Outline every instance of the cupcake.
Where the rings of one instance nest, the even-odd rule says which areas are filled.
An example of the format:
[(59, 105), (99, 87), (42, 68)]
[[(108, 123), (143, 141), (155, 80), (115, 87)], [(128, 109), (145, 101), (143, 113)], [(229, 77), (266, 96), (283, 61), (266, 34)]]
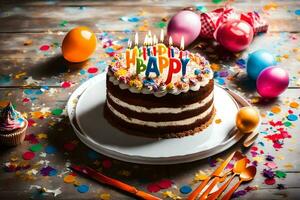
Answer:
[(26, 129), (27, 129), (28, 123), (26, 119), (17, 111), (14, 109), (11, 103), (10, 102), (7, 106), (0, 111), (0, 143), (4, 145), (11, 146), (15, 146), (22, 143), (24, 141)]

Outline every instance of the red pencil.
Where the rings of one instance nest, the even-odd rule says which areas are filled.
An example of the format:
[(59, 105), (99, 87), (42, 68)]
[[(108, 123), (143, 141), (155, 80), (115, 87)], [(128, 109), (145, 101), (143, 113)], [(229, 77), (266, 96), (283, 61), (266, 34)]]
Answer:
[(99, 172), (89, 167), (83, 166), (72, 165), (70, 168), (75, 171), (78, 172), (82, 173), (89, 177), (94, 179), (97, 181), (117, 188), (130, 193), (136, 195), (136, 196), (146, 200), (161, 200), (161, 199), (145, 192), (137, 190), (136, 188), (120, 181), (106, 176)]

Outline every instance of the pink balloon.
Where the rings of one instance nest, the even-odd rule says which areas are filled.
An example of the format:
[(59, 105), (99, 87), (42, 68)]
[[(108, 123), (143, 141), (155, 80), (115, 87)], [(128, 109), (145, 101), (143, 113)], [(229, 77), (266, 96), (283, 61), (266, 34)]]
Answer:
[(185, 10), (179, 12), (171, 18), (167, 28), (167, 35), (172, 37), (174, 45), (179, 46), (180, 46), (181, 37), (183, 36), (184, 38), (185, 46), (187, 46), (193, 42), (199, 35), (201, 30), (201, 25), (200, 16), (193, 12), (191, 11)]
[(277, 67), (270, 67), (265, 69), (259, 74), (259, 75), (256, 82), (257, 90), (259, 94), (263, 97), (270, 98), (274, 98), (278, 96), (283, 92), (285, 91), (289, 84), (289, 77), (288, 73), (284, 69)]
[(215, 33), (215, 37), (218, 42), (224, 47), (230, 51), (234, 52), (238, 52), (243, 50), (247, 48), (251, 43), (253, 39), (253, 29), (247, 22), (240, 20), (231, 20), (220, 25), (216, 31)]

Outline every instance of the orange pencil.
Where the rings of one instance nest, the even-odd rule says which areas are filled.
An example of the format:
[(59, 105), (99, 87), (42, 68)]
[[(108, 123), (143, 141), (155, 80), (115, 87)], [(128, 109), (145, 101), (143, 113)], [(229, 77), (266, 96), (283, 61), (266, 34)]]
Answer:
[(112, 186), (124, 191), (128, 192), (141, 198), (147, 200), (161, 200), (161, 199), (145, 192), (137, 190), (136, 188), (120, 181), (106, 176), (99, 172), (89, 167), (73, 165), (70, 168), (75, 171), (78, 172), (82, 173), (89, 177), (94, 179), (99, 182)]

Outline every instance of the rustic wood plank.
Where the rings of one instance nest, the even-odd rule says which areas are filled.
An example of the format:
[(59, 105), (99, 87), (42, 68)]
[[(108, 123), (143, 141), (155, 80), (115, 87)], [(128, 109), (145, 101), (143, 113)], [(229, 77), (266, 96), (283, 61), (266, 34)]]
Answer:
[[(38, 125), (28, 129), (28, 133), (32, 133), (36, 134), (42, 132), (48, 135), (48, 139), (39, 141), (44, 145), (54, 145), (59, 151), (53, 156), (49, 155), (45, 158), (37, 157), (29, 163), (33, 164), (42, 159), (46, 159), (50, 161), (50, 165), (60, 170), (59, 174), (65, 170), (65, 162), (68, 160), (73, 163), (87, 164), (97, 168), (97, 165), (93, 164), (94, 160), (90, 160), (87, 155), (90, 150), (77, 139), (65, 115), (58, 117), (51, 115), (42, 119), (36, 119), (32, 118), (31, 112), (39, 111), (45, 109), (50, 111), (55, 108), (64, 108), (68, 97), (75, 88), (75, 87), (64, 89), (55, 89), (51, 91), (45, 91), (38, 95), (32, 95), (40, 90), (36, 90), (29, 93), (25, 90), (17, 89), (0, 89), (0, 100), (11, 100), (17, 105), (17, 109), (28, 114), (29, 119), (34, 119)], [(243, 185), (240, 189), (242, 189), (249, 185), (252, 186), (258, 185), (261, 190), (250, 192), (244, 199), (260, 199), (262, 195), (272, 191), (272, 198), (277, 199), (277, 196), (284, 195), (289, 195), (285, 198), (292, 198), (295, 193), (299, 191), (300, 171), (299, 167), (300, 163), (298, 143), (300, 139), (298, 132), (299, 120), (288, 130), (292, 137), (284, 142), (285, 147), (277, 151), (272, 147), (272, 143), (263, 138), (265, 134), (260, 134), (256, 144), (263, 141), (264, 145), (259, 147), (265, 152), (258, 166), (258, 172), (256, 178), (248, 184)], [(173, 180), (178, 188), (185, 184), (191, 184), (193, 180), (194, 174), (200, 170), (212, 169), (209, 165), (209, 159), (202, 160), (190, 163), (170, 166), (152, 166), (127, 163), (110, 159), (113, 163), (113, 167), (107, 170), (103, 168), (103, 172), (108, 175), (129, 183), (141, 189), (146, 191), (146, 186), (159, 180), (163, 177)], [(36, 175), (37, 181), (26, 181), (21, 178), (25, 176), (26, 170), (23, 170), (20, 175), (16, 177), (9, 173), (3, 173), (0, 177), (0, 182), (6, 181), (6, 185), (0, 186), (0, 194), (9, 199), (17, 193), (19, 195), (30, 196), (34, 193), (29, 190), (30, 185), (35, 184), (44, 186), (53, 189), (62, 186), (63, 194), (57, 197), (62, 199), (69, 198), (77, 198), (79, 194), (75, 190), (74, 185), (62, 183), (62, 177), (58, 177), (44, 178), (40, 175)], [(275, 156), (276, 170), (281, 170), (287, 172), (287, 177), (281, 180), (276, 178), (277, 183), (284, 183), (287, 189), (282, 191), (275, 190), (276, 185), (264, 185), (264, 178), (261, 173), (267, 167), (263, 165), (265, 161), (264, 157), (269, 154)], [(268, 113), (273, 105), (281, 105), (281, 111), (282, 115), (277, 115), (272, 118), (276, 121), (282, 119), (289, 108), (282, 106), (288, 101), (299, 101), (299, 94), (293, 90), (287, 90), (282, 96), (271, 104), (257, 105), (262, 113)], [(107, 191), (117, 199), (130, 199), (132, 198), (102, 185), (81, 177), (77, 177), (82, 184), (88, 184), (92, 190), (88, 193), (79, 197), (83, 199), (95, 198), (96, 194)], [(11, 157), (16, 157), (20, 160), (21, 155), (32, 145), (27, 142), (14, 149), (1, 149), (0, 160), (4, 162), (9, 161)], [(79, 142), (75, 150), (67, 154), (63, 147), (66, 142), (75, 140)], [(222, 157), (223, 158), (234, 150), (242, 148), (240, 142), (229, 150), (210, 158), (212, 160)], [(126, 170), (130, 172), (130, 177), (120, 175), (122, 170)], [(31, 98), (32, 96), (37, 97), (27, 103), (22, 102), (24, 98)], [(244, 149), (244, 152), (248, 155), (251, 160), (253, 159), (249, 150)], [(97, 160), (101, 161), (106, 158), (100, 155)], [(261, 131), (263, 131), (266, 126), (262, 124)], [(268, 119), (263, 119), (263, 123), (266, 123)], [(161, 197), (161, 192), (155, 194)], [(197, 185), (193, 183), (193, 188)], [(290, 188), (294, 191), (290, 193)], [(289, 167), (285, 167), (288, 163)]]
[[(77, 84), (84, 81), (87, 77), (92, 76), (103, 71), (111, 59), (102, 47), (102, 41), (99, 40), (97, 49), (90, 60), (84, 63), (74, 64), (66, 62), (61, 55), (60, 45), (63, 39), (65, 33), (57, 32), (52, 33), (0, 34), (0, 50), (1, 72), (3, 81), (0, 81), (0, 86), (18, 86), (28, 84), (27, 78), (31, 77), (36, 80), (37, 85), (59, 86), (64, 81), (71, 81)], [(234, 64), (239, 58), (247, 59), (248, 53), (263, 48), (267, 49), (275, 56), (282, 60), (278, 65), (289, 71), (291, 77), (290, 87), (296, 87), (300, 86), (300, 72), (298, 66), (300, 62), (299, 40), (300, 34), (282, 33), (268, 33), (256, 37), (248, 50), (239, 55), (233, 55), (210, 43), (204, 42), (200, 42), (202, 48), (196, 47), (191, 50), (194, 52), (199, 52), (207, 57), (210, 62), (221, 65), (221, 70), (229, 71), (232, 76), (238, 72), (241, 72), (235, 82), (231, 81), (227, 81), (228, 76), (221, 78), (229, 83), (236, 85), (242, 82), (249, 85), (249, 82), (243, 78), (245, 70)], [(128, 37), (133, 37), (133, 34), (117, 32), (108, 32), (108, 36), (119, 45), (126, 46)], [(97, 66), (99, 70), (97, 73), (89, 74), (86, 69)], [(40, 48), (43, 45), (51, 45), (50, 49), (46, 51), (41, 51)], [(31, 45), (23, 45), (28, 41), (32, 41)], [(82, 67), (84, 74), (80, 73), (80, 67)], [(152, 33), (159, 34), (159, 29)], [(4, 81), (5, 77), (9, 79), (7, 82)], [(96, 34), (100, 37), (100, 32)], [(144, 34), (140, 34), (141, 39)]]
[[(161, 3), (149, 1), (149, 3), (144, 3), (141, 1), (129, 2), (119, 2), (116, 4), (104, 2), (100, 2), (91, 6), (82, 7), (72, 3), (72, 6), (64, 5), (58, 6), (55, 4), (51, 4), (42, 6), (22, 4), (17, 7), (8, 4), (2, 7), (2, 12), (0, 16), (0, 32), (43, 32), (50, 29), (53, 31), (66, 31), (73, 27), (80, 25), (88, 26), (95, 30), (106, 30), (123, 31), (129, 29), (135, 29), (143, 24), (145, 19), (152, 28), (154, 23), (159, 21), (163, 18), (168, 18), (184, 7), (204, 4), (209, 11), (224, 4), (201, 3), (197, 2), (186, 3), (178, 1)], [(296, 1), (278, 2), (278, 9), (265, 15), (270, 24), (270, 31), (275, 32), (289, 31), (290, 32), (298, 32), (300, 29), (297, 17), (293, 12), (294, 10), (300, 3)], [(233, 6), (245, 11), (250, 10), (254, 10), (261, 11), (261, 8), (268, 2), (262, 1), (254, 2), (250, 5), (244, 2), (233, 2)], [(138, 16), (139, 14), (142, 19), (139, 23), (122, 22), (119, 18), (123, 16)], [(60, 25), (64, 19), (69, 23), (62, 26)], [(38, 7), (39, 12), (35, 12), (37, 7)], [(125, 9), (129, 12), (124, 13)]]

